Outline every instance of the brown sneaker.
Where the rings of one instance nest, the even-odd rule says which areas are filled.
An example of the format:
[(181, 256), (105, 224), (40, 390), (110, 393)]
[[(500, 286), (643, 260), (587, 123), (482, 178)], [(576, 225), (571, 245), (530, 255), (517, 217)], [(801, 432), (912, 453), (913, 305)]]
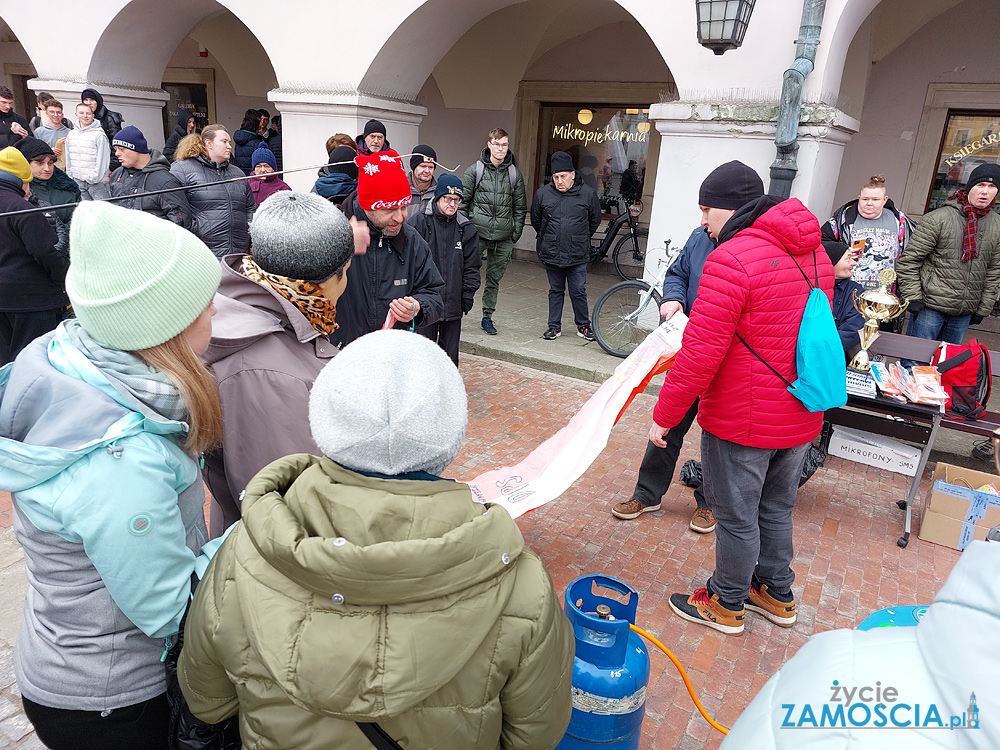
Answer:
[(745, 603), (745, 608), (760, 614), (773, 623), (782, 627), (790, 627), (796, 622), (796, 610), (794, 599), (791, 594), (784, 596), (775, 595), (769, 591), (769, 587), (754, 578), (749, 595)]
[(698, 507), (695, 511), (689, 524), (689, 528), (698, 533), (704, 534), (711, 533), (716, 527), (717, 523), (713, 513), (710, 509)]
[(679, 594), (672, 594), (669, 598), (669, 605), (676, 614), (687, 621), (705, 625), (725, 634), (739, 634), (743, 632), (745, 621), (745, 612), (743, 608), (733, 611), (726, 608), (719, 602), (718, 595), (713, 594), (710, 598), (706, 588), (701, 588), (694, 591), (691, 595)]
[(661, 507), (660, 503), (653, 505), (645, 505), (632, 496), (627, 501), (616, 504), (612, 510), (612, 514), (619, 519), (628, 520), (634, 519), (644, 513), (658, 511)]

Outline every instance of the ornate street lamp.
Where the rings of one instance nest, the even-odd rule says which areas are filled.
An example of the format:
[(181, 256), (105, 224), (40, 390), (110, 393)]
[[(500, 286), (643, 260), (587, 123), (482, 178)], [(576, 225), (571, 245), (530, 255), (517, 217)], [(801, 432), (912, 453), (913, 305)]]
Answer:
[(697, 16), (698, 42), (718, 55), (741, 46), (754, 6), (755, 0), (695, 0)]

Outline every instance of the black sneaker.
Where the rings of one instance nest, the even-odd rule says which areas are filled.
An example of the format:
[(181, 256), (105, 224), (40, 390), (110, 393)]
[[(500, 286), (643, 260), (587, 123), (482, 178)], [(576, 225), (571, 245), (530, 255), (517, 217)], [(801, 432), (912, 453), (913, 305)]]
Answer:
[(497, 335), (498, 332), (491, 318), (489, 317), (483, 317), (481, 324), (482, 328), (487, 335)]
[(554, 328), (549, 328), (544, 334), (543, 332), (542, 338), (546, 340), (553, 340), (561, 336), (561, 330)]
[(589, 341), (595, 341), (596, 339), (594, 334), (591, 328), (587, 326), (579, 327), (577, 335)]

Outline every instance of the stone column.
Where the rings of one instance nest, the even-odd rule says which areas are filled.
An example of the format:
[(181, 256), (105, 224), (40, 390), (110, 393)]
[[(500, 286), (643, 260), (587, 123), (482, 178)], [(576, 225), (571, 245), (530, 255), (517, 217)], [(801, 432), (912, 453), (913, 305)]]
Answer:
[[(365, 122), (375, 117), (386, 125), (388, 142), (400, 154), (408, 154), (419, 141), (419, 125), (428, 110), (419, 105), (388, 100), (357, 93), (328, 93), (300, 92), (277, 89), (268, 93), (268, 98), (281, 114), (283, 160), (285, 169), (311, 167), (306, 170), (285, 175), (283, 179), (296, 190), (309, 191), (317, 179), (316, 168), (328, 162), (324, 144), (328, 138), (338, 132), (347, 133), (353, 137), (362, 132)], [(403, 159), (404, 168), (408, 170), (408, 159)]]
[[(663, 241), (670, 237), (672, 245), (681, 246), (699, 222), (698, 189), (702, 181), (716, 166), (735, 159), (744, 162), (760, 174), (767, 191), (769, 167), (776, 155), (774, 140), (778, 105), (727, 103), (672, 102), (651, 105), (650, 118), (662, 136), (651, 217), (645, 277), (650, 282), (658, 276), (658, 260), (663, 257)], [(814, 212), (821, 222), (831, 215), (844, 147), (861, 125), (858, 121), (827, 105), (804, 104), (799, 132), (798, 172), (791, 193)]]
[(124, 125), (133, 125), (142, 132), (151, 148), (162, 149), (165, 141), (163, 119), (163, 108), (169, 99), (169, 95), (161, 89), (118, 88), (113, 86), (36, 78), (27, 83), (33, 91), (47, 91), (64, 104), (64, 116), (74, 122), (74, 109), (80, 101), (80, 93), (87, 88), (95, 88), (102, 96), (106, 107), (110, 110), (120, 112), (124, 119)]

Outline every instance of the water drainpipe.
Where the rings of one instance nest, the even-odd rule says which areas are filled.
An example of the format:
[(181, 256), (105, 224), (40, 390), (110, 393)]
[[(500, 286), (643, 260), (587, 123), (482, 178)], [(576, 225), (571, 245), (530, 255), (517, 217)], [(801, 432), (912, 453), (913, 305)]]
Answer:
[(795, 59), (790, 68), (785, 71), (778, 113), (775, 140), (777, 155), (770, 168), (770, 195), (784, 200), (790, 197), (792, 183), (797, 173), (798, 131), (802, 102), (804, 80), (813, 69), (821, 30), (826, 0), (804, 0)]

